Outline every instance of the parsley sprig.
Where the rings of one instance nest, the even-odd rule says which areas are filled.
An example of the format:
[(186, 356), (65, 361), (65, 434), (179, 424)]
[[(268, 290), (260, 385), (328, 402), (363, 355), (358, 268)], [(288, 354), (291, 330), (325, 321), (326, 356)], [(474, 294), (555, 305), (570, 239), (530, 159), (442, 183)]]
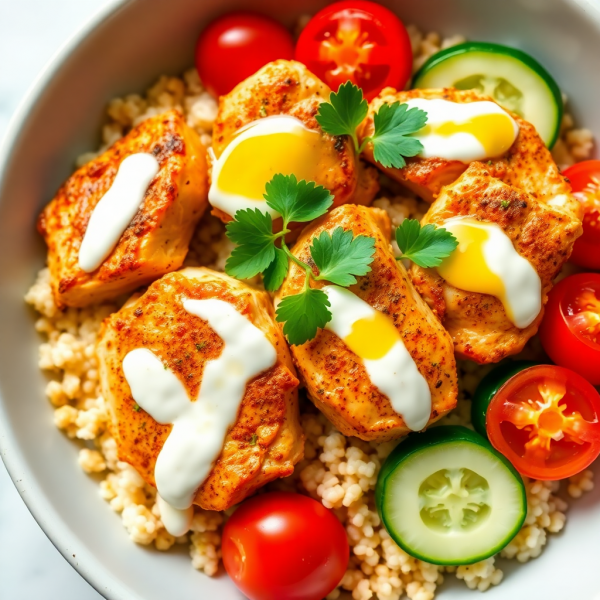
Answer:
[(290, 260), (305, 271), (304, 289), (298, 294), (287, 296), (279, 303), (276, 313), (276, 320), (285, 324), (283, 330), (290, 344), (302, 344), (314, 338), (319, 328), (323, 328), (331, 320), (330, 305), (326, 294), (322, 290), (310, 287), (310, 281), (328, 281), (341, 286), (348, 286), (357, 282), (356, 277), (368, 274), (375, 250), (373, 238), (361, 235), (355, 237), (352, 231), (338, 227), (331, 233), (324, 231), (313, 240), (309, 249), (312, 261), (318, 270), (318, 275), (314, 274), (312, 266), (293, 255), (286, 244), (285, 235), (291, 231), (288, 224), (308, 222), (326, 213), (333, 203), (333, 196), (324, 188), (312, 182), (298, 181), (294, 175), (276, 174), (266, 186), (265, 198), (267, 205), (282, 216), (282, 229), (274, 233), (272, 216), (257, 209), (245, 209), (237, 212), (234, 220), (226, 224), (227, 235), (236, 245), (225, 267), (226, 274), (241, 279), (247, 279), (262, 273), (265, 288), (269, 291), (276, 291), (281, 285), (288, 272)]
[(415, 107), (409, 109), (407, 104), (398, 102), (382, 105), (378, 112), (374, 114), (374, 132), (359, 144), (356, 130), (368, 114), (368, 104), (360, 88), (348, 81), (340, 86), (337, 93), (332, 91), (328, 102), (321, 103), (316, 119), (324, 131), (334, 136), (349, 135), (353, 141), (356, 153), (361, 153), (368, 142), (373, 144), (373, 155), (376, 161), (385, 167), (403, 168), (406, 164), (405, 158), (415, 156), (424, 148), (418, 139), (410, 136), (424, 127), (427, 121), (427, 113)]
[(436, 267), (457, 248), (458, 242), (455, 236), (443, 227), (437, 227), (430, 223), (422, 227), (417, 219), (405, 219), (396, 230), (395, 236), (402, 255), (396, 259), (409, 259), (418, 265), (424, 268)]

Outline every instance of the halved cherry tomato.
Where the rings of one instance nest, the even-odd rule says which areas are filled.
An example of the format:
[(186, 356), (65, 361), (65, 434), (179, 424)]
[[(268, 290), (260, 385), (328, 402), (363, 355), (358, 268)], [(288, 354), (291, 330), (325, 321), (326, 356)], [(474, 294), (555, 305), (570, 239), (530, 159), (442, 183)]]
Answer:
[(363, 93), (368, 100), (373, 99), (386, 85), (402, 90), (412, 74), (412, 50), (409, 36), (400, 19), (388, 9), (376, 3), (364, 0), (352, 0), (331, 4), (315, 15), (302, 32), (296, 47), (296, 59), (304, 64), (335, 91), (343, 83), (349, 80), (363, 89)]
[(584, 211), (583, 228), (583, 235), (576, 240), (570, 260), (576, 264), (591, 269), (600, 269), (600, 160), (590, 160), (575, 164), (564, 171), (563, 175), (569, 179), (575, 195), (582, 203)]
[(242, 503), (227, 523), (223, 532), (222, 550), (225, 569), (239, 589), (251, 600), (321, 600), (337, 586), (345, 573), (349, 558), (349, 546), (344, 528), (334, 514), (320, 503), (308, 497), (292, 493), (275, 492), (257, 496)]
[(508, 380), (498, 391), (490, 403), (486, 414), (486, 428), (491, 444), (508, 459), (521, 474), (537, 479), (556, 480), (572, 476), (583, 470), (600, 455), (600, 395), (593, 386), (579, 375), (565, 368), (551, 365), (538, 365), (523, 370)]
[(486, 418), (489, 405), (501, 387), (511, 378), (521, 371), (537, 364), (531, 361), (519, 360), (514, 360), (499, 365), (483, 377), (478, 386), (472, 398), (471, 413), (471, 419), (474, 429), (481, 435), (487, 438)]
[(202, 83), (212, 95), (217, 96), (228, 93), (239, 83), (244, 80), (266, 64), (277, 59), (292, 59), (294, 52), (294, 46), (291, 34), (284, 26), (272, 19), (261, 15), (248, 12), (239, 12), (226, 15), (214, 21), (203, 31), (198, 40), (195, 53), (196, 65)]
[(570, 276), (560, 281), (550, 292), (544, 318), (540, 327), (540, 338), (545, 351), (556, 364), (569, 368), (583, 376), (594, 385), (600, 385), (600, 274), (592, 273), (583, 273)]

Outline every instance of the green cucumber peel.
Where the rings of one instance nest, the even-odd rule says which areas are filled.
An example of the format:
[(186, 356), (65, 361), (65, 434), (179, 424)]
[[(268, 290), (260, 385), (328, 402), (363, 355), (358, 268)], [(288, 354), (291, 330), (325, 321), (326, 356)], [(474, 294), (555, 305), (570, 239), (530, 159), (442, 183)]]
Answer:
[[(532, 122), (539, 118), (539, 113), (548, 109), (547, 102), (552, 102), (554, 109), (552, 124), (542, 137), (548, 148), (552, 148), (559, 136), (564, 106), (561, 90), (552, 76), (543, 65), (524, 51), (504, 45), (487, 42), (465, 42), (443, 50), (435, 54), (426, 61), (413, 78), (413, 87), (418, 88), (443, 87), (456, 87), (460, 89), (472, 89), (473, 86), (464, 87), (457, 84), (470, 78), (463, 73), (459, 81), (452, 78), (445, 82), (432, 84), (430, 80), (432, 73), (439, 73), (446, 69), (451, 72), (456, 61), (464, 57), (468, 60), (475, 55), (480, 54), (482, 60), (509, 59), (515, 62), (513, 71), (516, 77), (509, 79), (502, 77), (497, 81), (502, 80), (504, 88), (521, 93), (518, 77), (519, 65), (522, 73), (528, 71), (536, 77), (539, 83), (537, 87), (542, 105), (538, 105), (535, 110), (529, 110), (529, 114), (519, 115), (536, 125)], [(498, 103), (503, 105), (503, 97), (506, 101), (504, 107), (508, 110), (519, 113), (511, 103), (507, 96), (499, 97), (491, 94)], [(487, 76), (491, 78), (495, 77), (492, 67), (485, 72), (472, 73), (472, 77), (478, 75), (483, 79)], [(544, 85), (546, 90), (541, 90)]]
[[(511, 541), (522, 527), (527, 513), (527, 504), (525, 488), (522, 478), (506, 458), (497, 452), (482, 436), (462, 426), (438, 426), (421, 433), (412, 433), (394, 449), (382, 467), (378, 479), (375, 493), (377, 509), (384, 525), (394, 541), (410, 555), (430, 563), (442, 565), (472, 564), (496, 554)], [(495, 527), (495, 522), (491, 515), (492, 507), (486, 505), (494, 496), (484, 490), (472, 489), (475, 508), (468, 511), (474, 528), (466, 521), (465, 512), (460, 513), (463, 520), (459, 537), (463, 538), (462, 544), (468, 546), (469, 540), (474, 539), (476, 543), (472, 555), (470, 548), (460, 556), (450, 556), (455, 550), (448, 551), (449, 543), (452, 548), (458, 543), (457, 538), (447, 534), (439, 524), (440, 509), (448, 509), (446, 504), (436, 505), (435, 499), (439, 494), (439, 490), (422, 489), (437, 477), (442, 471), (429, 473), (423, 469), (423, 465), (435, 467), (440, 455), (455, 452), (464, 457), (469, 447), (473, 448), (476, 460), (491, 466), (490, 473), (473, 471), (466, 467), (444, 469), (444, 476), (459, 473), (460, 482), (476, 480), (481, 482), (490, 490), (489, 480), (498, 489), (504, 489), (510, 496), (504, 499), (506, 506), (512, 506), (512, 512), (508, 513), (499, 529)], [(410, 506), (413, 501), (407, 502), (407, 495), (416, 490), (410, 486), (398, 488), (397, 473), (404, 468), (414, 473), (418, 466), (419, 489), (419, 506), (423, 506), (423, 497), (432, 496), (434, 501), (429, 510), (425, 504), (418, 517), (406, 514), (404, 523), (399, 523), (397, 514), (393, 514), (396, 508), (402, 515), (402, 506)], [(415, 548), (420, 542), (418, 532), (431, 536), (430, 529), (436, 529), (432, 535), (438, 539), (433, 549), (426, 552)], [(491, 528), (494, 538), (488, 542), (487, 537), (483, 541), (478, 518), (482, 519), (484, 533)], [(445, 512), (452, 517), (452, 503), (456, 501), (451, 498), (450, 508)], [(478, 499), (485, 512), (479, 514)], [(400, 494), (395, 500), (387, 495)], [(407, 527), (412, 530), (408, 536), (405, 531)]]

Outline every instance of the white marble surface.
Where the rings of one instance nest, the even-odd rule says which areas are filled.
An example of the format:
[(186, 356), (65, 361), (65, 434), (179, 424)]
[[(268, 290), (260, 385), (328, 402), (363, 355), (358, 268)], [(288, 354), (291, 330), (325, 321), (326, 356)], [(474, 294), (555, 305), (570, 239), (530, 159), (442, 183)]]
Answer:
[[(104, 0), (0, 0), (0, 138), (2, 137), (13, 112), (38, 73), (64, 41), (103, 4)], [(0, 460), (0, 600), (58, 599), (63, 600), (101, 600), (101, 596), (67, 563), (43, 533), (22, 501)]]

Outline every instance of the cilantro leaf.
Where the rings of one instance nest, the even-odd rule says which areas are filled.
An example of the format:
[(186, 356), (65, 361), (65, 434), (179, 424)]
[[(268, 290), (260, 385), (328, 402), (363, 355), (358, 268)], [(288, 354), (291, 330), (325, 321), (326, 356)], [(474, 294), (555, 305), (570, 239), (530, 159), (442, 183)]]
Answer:
[(295, 175), (276, 174), (266, 185), (266, 192), (264, 196), (268, 206), (278, 212), (282, 217), (285, 225), (291, 222), (304, 222), (312, 220), (324, 214), (333, 203), (333, 197), (327, 189), (312, 182), (302, 180), (298, 182)]
[(440, 265), (443, 259), (449, 256), (459, 246), (455, 236), (444, 228), (429, 224), (422, 227), (417, 220), (407, 219), (396, 229), (396, 240), (402, 253), (400, 259), (407, 258), (423, 268), (435, 267)]
[[(290, 259), (306, 270), (305, 288), (301, 293), (286, 297), (279, 303), (276, 313), (276, 320), (284, 324), (283, 331), (290, 344), (298, 345), (314, 338), (319, 328), (323, 328), (331, 319), (330, 304), (326, 294), (322, 290), (310, 288), (310, 279), (322, 279), (344, 286), (356, 283), (356, 277), (369, 273), (374, 251), (374, 239), (361, 235), (354, 237), (352, 230), (344, 231), (342, 227), (337, 227), (332, 234), (324, 232), (314, 240), (310, 248), (312, 259), (320, 271), (319, 277), (315, 277), (309, 264), (292, 255), (285, 242), (285, 235), (289, 232), (288, 223), (309, 221), (324, 214), (333, 202), (333, 197), (326, 189), (312, 182), (300, 181), (293, 175), (276, 174), (266, 186), (265, 200), (270, 207), (283, 217), (283, 228), (274, 233), (272, 217), (255, 208), (237, 211), (234, 220), (226, 225), (227, 237), (237, 245), (225, 265), (226, 274), (241, 279), (246, 279), (262, 273), (265, 287), (268, 291), (275, 291), (281, 286), (289, 270)], [(281, 248), (274, 245), (281, 238)], [(199, 343), (196, 349), (201, 350)]]
[(344, 231), (343, 227), (337, 227), (331, 236), (326, 230), (314, 239), (310, 249), (311, 255), (316, 265), (319, 269), (319, 275), (316, 279), (329, 281), (344, 287), (357, 283), (356, 276), (361, 276), (371, 271), (370, 265), (373, 260), (375, 239), (361, 235), (355, 237), (352, 230)]
[(285, 297), (278, 305), (276, 313), (276, 321), (285, 323), (282, 331), (291, 345), (300, 345), (314, 338), (318, 328), (322, 328), (330, 321), (332, 316), (329, 310), (330, 304), (326, 294), (321, 290), (308, 287), (302, 293)]
[(356, 136), (356, 129), (368, 114), (368, 104), (364, 97), (361, 89), (349, 81), (340, 86), (337, 93), (331, 92), (329, 102), (321, 103), (316, 119), (323, 131), (332, 135), (351, 135), (357, 150), (358, 144)]
[(420, 222), (416, 219), (404, 219), (401, 224), (396, 230), (395, 234), (398, 245), (401, 251), (404, 252), (404, 249), (411, 249), (417, 241), (421, 230)]
[(252, 277), (265, 270), (275, 259), (275, 247), (273, 243), (277, 236), (272, 230), (272, 220), (270, 215), (263, 213), (257, 209), (238, 210), (234, 220), (229, 222), (226, 226), (227, 237), (237, 245), (228, 259), (225, 266), (225, 270), (228, 275), (241, 279), (246, 279)]
[(275, 248), (275, 258), (263, 273), (263, 281), (266, 291), (275, 291), (282, 285), (283, 281), (287, 274), (289, 266), (288, 258), (285, 251), (279, 248)]
[(418, 139), (407, 136), (418, 131), (424, 127), (427, 121), (427, 113), (421, 109), (415, 108), (408, 109), (408, 104), (396, 102), (392, 104), (383, 104), (379, 110), (374, 116), (374, 132), (370, 139), (373, 145), (373, 153), (375, 160), (385, 167), (403, 168), (406, 164), (405, 157), (415, 156), (423, 149), (423, 145)]

